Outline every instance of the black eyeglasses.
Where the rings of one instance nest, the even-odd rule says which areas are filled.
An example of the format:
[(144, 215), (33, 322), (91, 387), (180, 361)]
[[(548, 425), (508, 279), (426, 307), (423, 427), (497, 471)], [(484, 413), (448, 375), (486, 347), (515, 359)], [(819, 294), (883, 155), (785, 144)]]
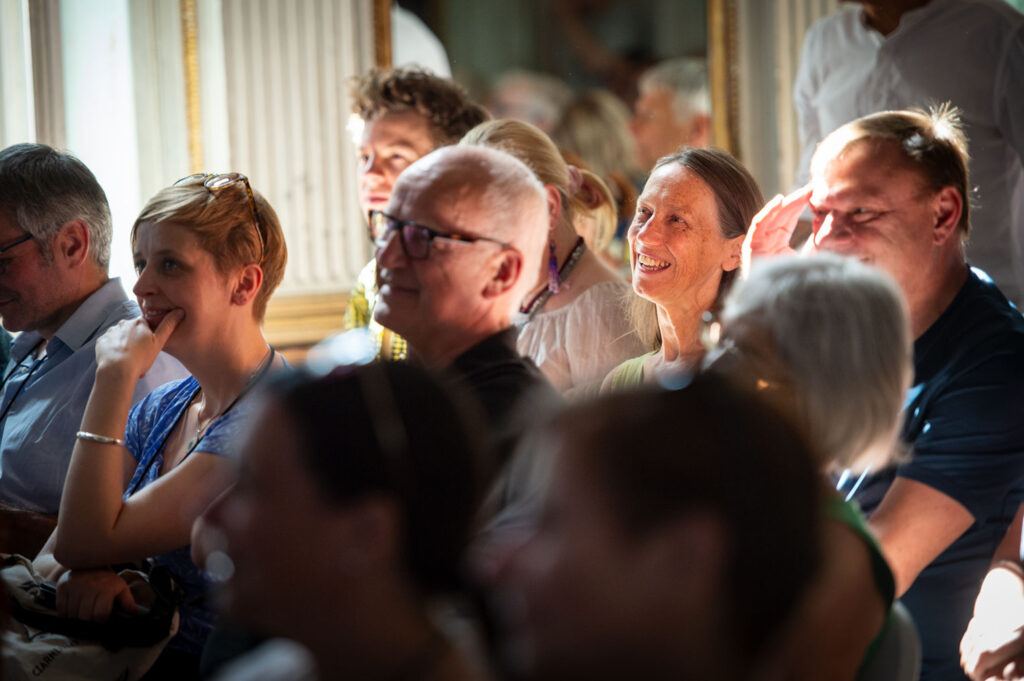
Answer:
[(384, 248), (388, 234), (393, 230), (398, 232), (404, 253), (408, 258), (420, 260), (428, 258), (432, 241), (437, 238), (467, 243), (485, 241), (499, 244), (503, 249), (512, 248), (511, 244), (487, 237), (463, 235), (451, 233), (443, 233), (415, 222), (398, 219), (378, 210), (372, 210), (369, 215), (369, 223), (368, 227), (370, 240), (379, 248)]
[[(34, 235), (26, 234), (25, 235), (17, 238), (3, 246), (0, 246), (0, 256), (15, 247), (32, 239)], [(0, 261), (0, 275), (6, 270), (6, 261)]]
[(205, 173), (198, 173), (184, 177), (175, 182), (173, 186), (203, 182), (203, 186), (212, 193), (236, 184), (242, 184), (246, 191), (252, 218), (260, 244), (260, 255), (258, 264), (262, 264), (265, 256), (266, 240), (266, 235), (258, 213), (253, 191), (247, 177), (239, 172), (217, 174)]

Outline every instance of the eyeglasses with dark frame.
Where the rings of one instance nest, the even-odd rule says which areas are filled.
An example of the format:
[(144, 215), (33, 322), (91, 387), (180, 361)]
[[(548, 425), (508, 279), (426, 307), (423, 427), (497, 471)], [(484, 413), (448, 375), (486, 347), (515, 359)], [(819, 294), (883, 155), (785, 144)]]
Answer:
[(379, 210), (374, 210), (369, 213), (368, 231), (371, 242), (381, 249), (385, 246), (388, 233), (397, 230), (405, 256), (411, 259), (420, 260), (428, 258), (433, 240), (437, 238), (466, 243), (485, 241), (498, 244), (504, 249), (515, 248), (510, 244), (490, 237), (464, 235), (453, 233), (443, 233), (416, 222), (398, 219)]
[[(1, 255), (21, 244), (33, 239), (33, 235), (26, 233), (25, 235), (17, 238), (6, 244), (7, 245), (0, 246), (0, 255)], [(0, 275), (6, 270), (6, 261), (0, 261)]]
[(250, 210), (260, 244), (260, 256), (258, 262), (261, 266), (264, 261), (266, 245), (266, 234), (262, 223), (260, 219), (253, 192), (247, 177), (243, 174), (235, 172), (218, 174), (206, 173), (198, 173), (187, 176), (176, 181), (174, 186), (201, 182), (206, 189), (215, 194), (220, 190), (235, 184), (242, 184), (246, 191)]

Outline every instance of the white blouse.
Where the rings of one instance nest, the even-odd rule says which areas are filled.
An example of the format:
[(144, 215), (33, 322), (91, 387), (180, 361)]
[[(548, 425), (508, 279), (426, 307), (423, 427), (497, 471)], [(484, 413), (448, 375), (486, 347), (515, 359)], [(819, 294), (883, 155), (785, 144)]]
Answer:
[(628, 283), (623, 281), (608, 281), (591, 286), (569, 305), (547, 312), (541, 311), (521, 327), (517, 345), (520, 354), (531, 358), (555, 387), (567, 397), (580, 397), (598, 394), (602, 381), (609, 371), (625, 360), (643, 354), (645, 350), (630, 324), (627, 315), (627, 304), (631, 289)]

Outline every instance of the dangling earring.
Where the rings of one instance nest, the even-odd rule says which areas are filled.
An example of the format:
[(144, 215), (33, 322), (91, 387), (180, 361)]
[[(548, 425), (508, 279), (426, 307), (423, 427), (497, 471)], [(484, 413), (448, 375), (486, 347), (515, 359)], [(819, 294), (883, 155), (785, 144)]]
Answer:
[(561, 279), (559, 273), (559, 266), (556, 255), (556, 248), (554, 239), (549, 239), (549, 257), (548, 280), (548, 291), (552, 294), (558, 294), (560, 289)]

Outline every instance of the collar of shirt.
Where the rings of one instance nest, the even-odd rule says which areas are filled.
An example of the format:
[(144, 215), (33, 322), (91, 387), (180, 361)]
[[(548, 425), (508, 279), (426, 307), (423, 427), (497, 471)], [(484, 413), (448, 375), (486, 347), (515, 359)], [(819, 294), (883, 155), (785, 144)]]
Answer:
[[(135, 303), (128, 300), (120, 278), (112, 278), (88, 297), (61, 326), (47, 344), (47, 355), (55, 360), (78, 350), (93, 339), (100, 329), (106, 328), (109, 317), (127, 307), (134, 307)], [(11, 362), (20, 362), (39, 344), (41, 337), (39, 333), (34, 331), (27, 331), (18, 335), (11, 345)]]

